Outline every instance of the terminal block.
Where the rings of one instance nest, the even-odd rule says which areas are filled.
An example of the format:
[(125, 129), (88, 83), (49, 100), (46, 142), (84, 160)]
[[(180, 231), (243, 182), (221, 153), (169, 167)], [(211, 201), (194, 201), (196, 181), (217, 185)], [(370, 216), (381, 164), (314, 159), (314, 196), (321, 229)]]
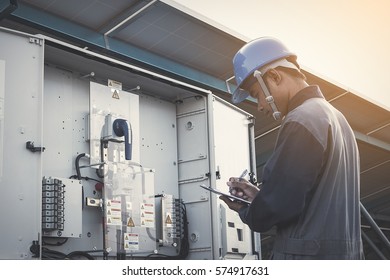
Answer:
[(181, 241), (184, 237), (185, 219), (184, 215), (185, 215), (183, 206), (182, 205), (182, 200), (174, 198), (174, 196), (170, 195), (164, 195), (162, 198), (162, 223), (163, 227), (162, 232), (163, 242), (163, 246), (181, 247)]
[(43, 177), (42, 184), (42, 227), (43, 231), (60, 231), (64, 230), (64, 200), (65, 186), (61, 180), (55, 178), (47, 177)]

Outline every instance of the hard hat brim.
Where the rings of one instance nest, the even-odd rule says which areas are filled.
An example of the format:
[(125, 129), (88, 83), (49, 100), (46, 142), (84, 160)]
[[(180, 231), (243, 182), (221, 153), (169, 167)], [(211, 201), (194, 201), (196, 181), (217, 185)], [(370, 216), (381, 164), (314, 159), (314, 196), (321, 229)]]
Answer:
[(233, 92), (232, 97), (232, 101), (235, 105), (236, 104), (240, 103), (249, 97), (249, 92), (244, 90), (239, 87), (237, 87), (237, 89)]

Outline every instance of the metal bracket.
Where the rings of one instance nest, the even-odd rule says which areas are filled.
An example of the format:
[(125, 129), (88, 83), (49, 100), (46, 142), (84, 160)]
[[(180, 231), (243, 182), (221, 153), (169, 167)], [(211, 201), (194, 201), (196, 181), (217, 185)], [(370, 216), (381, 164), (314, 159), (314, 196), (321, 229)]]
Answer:
[(96, 207), (102, 207), (103, 205), (103, 200), (98, 198), (87, 197), (86, 200), (86, 204), (87, 206)]
[(248, 120), (250, 124), (255, 124), (255, 117), (253, 116), (247, 116), (247, 120)]
[(36, 147), (35, 148), (34, 143), (33, 141), (30, 141), (26, 142), (26, 149), (30, 150), (32, 152), (44, 152), (45, 148), (46, 147)]
[[(219, 170), (217, 170), (216, 173), (216, 177), (217, 181), (219, 179), (221, 179), (221, 175)], [(209, 178), (211, 177), (211, 173), (209, 172), (204, 175)]]
[(43, 45), (43, 41), (42, 39), (30, 37), (29, 39), (29, 43), (34, 44), (41, 46)]

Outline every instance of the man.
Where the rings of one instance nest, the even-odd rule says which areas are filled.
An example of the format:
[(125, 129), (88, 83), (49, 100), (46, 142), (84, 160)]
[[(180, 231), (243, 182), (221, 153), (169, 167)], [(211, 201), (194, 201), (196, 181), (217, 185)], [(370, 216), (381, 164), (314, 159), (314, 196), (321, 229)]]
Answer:
[(233, 59), (234, 70), (238, 88), (233, 93), (233, 103), (239, 103), (250, 95), (258, 100), (258, 109), (282, 122), (274, 150), (264, 168), (262, 184), (260, 190), (244, 179), (232, 178), (227, 183), (233, 195), (246, 198), (251, 202), (250, 206), (231, 200), (224, 196), (219, 197), (232, 209), (238, 212), (242, 220), (253, 230), (259, 232), (268, 231), (271, 227), (276, 226), (276, 233), (272, 259), (363, 259), (363, 254), (360, 227), (360, 214), (359, 201), (360, 197), (359, 154), (354, 134), (343, 115), (325, 100), (318, 86), (309, 86), (296, 60), (296, 55), (288, 50), (283, 43), (273, 38), (265, 37), (250, 42), (240, 49)]

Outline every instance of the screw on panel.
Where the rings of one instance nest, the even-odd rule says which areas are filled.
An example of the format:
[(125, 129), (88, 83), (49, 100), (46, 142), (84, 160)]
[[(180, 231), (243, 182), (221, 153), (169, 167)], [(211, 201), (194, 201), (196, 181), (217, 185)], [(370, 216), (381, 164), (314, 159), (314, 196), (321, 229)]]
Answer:
[(199, 238), (199, 234), (197, 233), (191, 233), (190, 238), (191, 241), (193, 242), (197, 242)]

